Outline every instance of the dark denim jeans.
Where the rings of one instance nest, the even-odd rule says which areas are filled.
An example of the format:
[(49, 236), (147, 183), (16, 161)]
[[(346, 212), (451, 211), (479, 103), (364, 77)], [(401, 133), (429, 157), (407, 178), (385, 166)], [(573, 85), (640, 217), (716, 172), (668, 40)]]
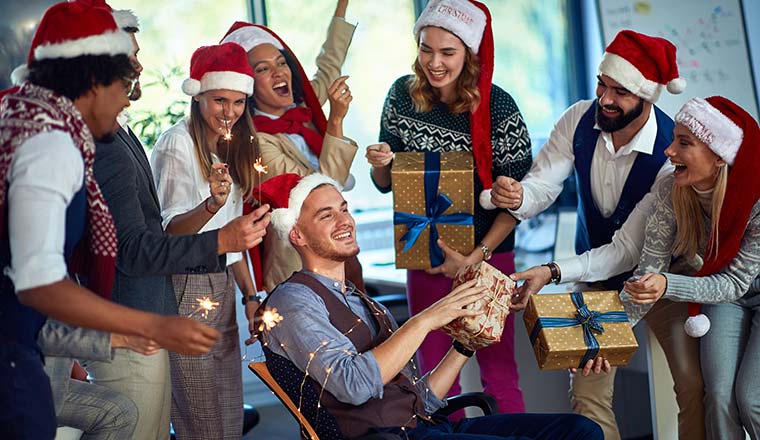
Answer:
[(430, 425), (423, 422), (413, 429), (406, 430), (406, 436), (398, 427), (386, 431), (397, 433), (402, 437), (411, 440), (516, 440), (603, 440), (603, 434), (601, 429), (596, 423), (585, 417), (574, 414), (499, 414), (474, 418), (466, 418), (456, 422), (452, 422), (435, 425)]
[(54, 439), (56, 431), (56, 419), (51, 389), (49, 379), (43, 370), (41, 355), (35, 349), (15, 343), (0, 343), (0, 402), (0, 431), (3, 439), (16, 440), (26, 439), (33, 440)]

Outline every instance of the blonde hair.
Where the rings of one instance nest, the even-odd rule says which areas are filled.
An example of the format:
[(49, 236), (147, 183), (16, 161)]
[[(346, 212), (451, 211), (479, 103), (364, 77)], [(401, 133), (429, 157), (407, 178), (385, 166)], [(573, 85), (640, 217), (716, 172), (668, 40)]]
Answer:
[(720, 214), (725, 195), (728, 177), (728, 164), (723, 164), (719, 169), (712, 197), (710, 221), (710, 237), (705, 237), (705, 224), (697, 194), (691, 186), (685, 187), (674, 187), (672, 193), (672, 199), (676, 222), (676, 236), (673, 248), (673, 255), (678, 256), (695, 257), (700, 245), (707, 238), (708, 247), (710, 254), (703, 257), (706, 258), (717, 255), (719, 244), (718, 228), (720, 220)]
[[(463, 68), (455, 83), (455, 93), (456, 99), (452, 102), (447, 104), (449, 109), (453, 113), (474, 112), (481, 100), (480, 92), (477, 87), (480, 72), (480, 68), (477, 57), (470, 48), (465, 45), (465, 56)], [(441, 100), (440, 92), (430, 84), (417, 57), (412, 66), (414, 74), (408, 81), (409, 92), (416, 111), (420, 113), (425, 113), (431, 111), (434, 105)]]
[[(255, 129), (249, 111), (248, 103), (241, 117), (233, 126), (231, 130), (232, 138), (229, 142), (229, 152), (227, 142), (220, 137), (216, 149), (219, 158), (229, 158), (230, 166), (229, 171), (233, 180), (240, 188), (245, 202), (251, 198), (254, 183), (253, 178), (253, 166), (259, 155), (258, 142)], [(192, 98), (188, 126), (190, 134), (193, 141), (196, 155), (199, 161), (202, 174), (208, 180), (211, 174), (213, 161), (211, 154), (211, 149), (206, 136), (206, 123), (201, 114), (199, 102)]]

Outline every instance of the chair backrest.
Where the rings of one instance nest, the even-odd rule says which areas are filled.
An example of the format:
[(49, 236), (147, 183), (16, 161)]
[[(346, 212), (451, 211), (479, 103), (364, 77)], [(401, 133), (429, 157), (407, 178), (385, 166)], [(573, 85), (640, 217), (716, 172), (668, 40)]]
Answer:
[(315, 431), (308, 421), (301, 413), (285, 391), (279, 385), (271, 375), (267, 367), (265, 362), (250, 362), (249, 369), (254, 372), (260, 380), (262, 380), (290, 412), (300, 425), (302, 439), (313, 440), (320, 440)]

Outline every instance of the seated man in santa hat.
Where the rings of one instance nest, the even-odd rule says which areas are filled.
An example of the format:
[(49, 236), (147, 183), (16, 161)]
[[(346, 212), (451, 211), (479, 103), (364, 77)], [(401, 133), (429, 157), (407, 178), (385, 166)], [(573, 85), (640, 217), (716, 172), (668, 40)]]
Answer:
[[(457, 318), (480, 313), (464, 307), (483, 297), (483, 289), (472, 282), (463, 284), (398, 328), (388, 310), (370, 298), (346, 278), (345, 261), (358, 253), (355, 225), (338, 183), (320, 173), (301, 178), (291, 173), (270, 180), (272, 187), (281, 189), (272, 196), (282, 208), (273, 210), (272, 223), (281, 239), (297, 250), (304, 268), (276, 288), (265, 301), (258, 312), (275, 307), (284, 319), (273, 327), (263, 330), (264, 350), (270, 372), (294, 402), (300, 402), (299, 408), (322, 439), (357, 438), (371, 432), (389, 432), (416, 439), (434, 432), (467, 434), (470, 439), (512, 438), (522, 436), (534, 439), (603, 439), (598, 425), (583, 416), (568, 414), (502, 414), (451, 422), (436, 423), (429, 415), (446, 405), (443, 399), (465, 363), (474, 353), (455, 341), (448, 353), (434, 370), (419, 378), (411, 359), (427, 334)], [(599, 358), (594, 366), (597, 373), (606, 368)]]

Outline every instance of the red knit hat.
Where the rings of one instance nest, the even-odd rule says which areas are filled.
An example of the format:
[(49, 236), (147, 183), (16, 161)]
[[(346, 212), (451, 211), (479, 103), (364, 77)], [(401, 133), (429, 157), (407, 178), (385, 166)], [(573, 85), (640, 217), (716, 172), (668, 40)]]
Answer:
[(253, 93), (254, 82), (252, 69), (248, 62), (246, 52), (240, 45), (233, 43), (225, 43), (220, 45), (199, 47), (191, 56), (190, 77), (183, 82), (182, 89), (185, 94), (193, 96), (209, 90), (232, 90), (242, 92), (249, 96)]
[[(728, 99), (720, 96), (714, 96), (704, 100), (696, 99), (687, 102), (676, 116), (676, 122), (685, 125), (690, 131), (730, 165), (727, 184), (718, 227), (718, 247), (715, 253), (715, 243), (711, 240), (706, 248), (704, 265), (694, 276), (699, 277), (718, 273), (728, 266), (738, 253), (753, 207), (760, 198), (760, 175), (757, 171), (757, 167), (760, 162), (760, 129), (756, 120), (742, 108)], [(685, 327), (687, 334), (694, 337), (702, 337), (710, 328), (709, 319), (700, 313), (701, 304), (689, 303), (689, 315)]]
[(280, 50), (284, 50), (291, 54), (297, 66), (297, 72), (292, 73), (299, 75), (303, 87), (304, 99), (305, 104), (312, 111), (312, 121), (320, 135), (324, 136), (326, 131), (327, 120), (323, 111), (322, 106), (312, 86), (309, 78), (306, 74), (301, 64), (295, 56), (293, 51), (288, 47), (280, 37), (271, 30), (265, 26), (238, 21), (233, 24), (222, 39), (222, 43), (231, 42), (239, 44), (244, 48), (246, 52), (261, 44), (267, 43), (271, 44)]
[(56, 4), (47, 9), (36, 30), (27, 59), (27, 64), (18, 67), (11, 73), (11, 81), (18, 86), (25, 80), (28, 74), (28, 66), (32, 61), (59, 58), (69, 59), (85, 55), (131, 55), (134, 50), (130, 36), (118, 27), (110, 11), (88, 0), (79, 0), (71, 2), (64, 2)]
[(663, 88), (667, 88), (670, 93), (679, 94), (686, 88), (686, 80), (679, 77), (676, 59), (676, 47), (666, 39), (654, 37), (628, 30), (621, 30), (606, 49), (599, 67), (599, 73), (608, 76), (636, 95), (652, 103), (657, 101)]
[(484, 189), (479, 196), (479, 204), (486, 209), (495, 209), (496, 207), (491, 201), (493, 155), (491, 139), (491, 122), (490, 101), (494, 64), (494, 46), (490, 11), (483, 3), (473, 0), (431, 0), (414, 25), (415, 38), (419, 38), (419, 34), (424, 27), (431, 26), (441, 27), (457, 36), (478, 56), (480, 71), (477, 86), (481, 96), (481, 100), (477, 108), (470, 116), (470, 128), (472, 139), (472, 148), (478, 175)]

